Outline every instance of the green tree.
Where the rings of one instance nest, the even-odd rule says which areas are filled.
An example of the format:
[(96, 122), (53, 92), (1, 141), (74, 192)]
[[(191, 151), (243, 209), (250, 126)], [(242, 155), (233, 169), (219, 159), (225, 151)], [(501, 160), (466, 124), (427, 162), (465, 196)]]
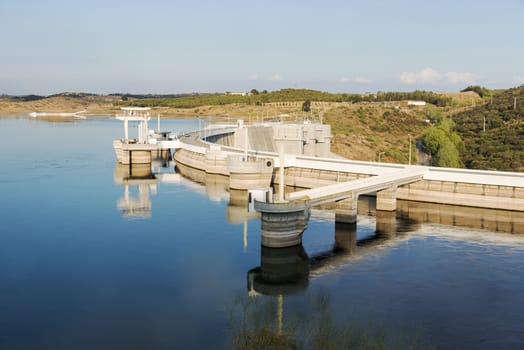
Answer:
[(308, 99), (306, 99), (303, 104), (302, 106), (302, 110), (303, 112), (307, 112), (311, 111), (311, 101)]
[(463, 92), (472, 91), (477, 93), (480, 97), (489, 96), (491, 95), (491, 91), (488, 89), (487, 88), (476, 85), (475, 86), (471, 85), (460, 91)]
[(440, 145), (439, 151), (435, 154), (434, 160), (438, 165), (442, 167), (457, 168), (464, 167), (460, 160), (460, 156), (458, 151), (454, 144), (448, 139), (444, 143)]
[(465, 150), (464, 144), (461, 138), (455, 131), (455, 123), (450, 119), (442, 119), (441, 124), (430, 127), (423, 133), (422, 140), (423, 146), (430, 151), (433, 156), (432, 160), (432, 164), (437, 166), (458, 168), (463, 166), (460, 157), (460, 152)]

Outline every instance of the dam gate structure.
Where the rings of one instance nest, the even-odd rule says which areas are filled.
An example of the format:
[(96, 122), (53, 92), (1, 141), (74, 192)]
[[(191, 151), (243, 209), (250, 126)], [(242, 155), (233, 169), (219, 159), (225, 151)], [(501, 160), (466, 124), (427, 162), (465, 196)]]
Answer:
[[(358, 197), (365, 194), (375, 196), (377, 200), (377, 212), (394, 212), (397, 208), (397, 200), (524, 212), (524, 173), (442, 168), (399, 164), (356, 161), (345, 159), (330, 152), (331, 131), (329, 125), (308, 122), (300, 123), (255, 123), (248, 125), (241, 120), (235, 123), (210, 126), (203, 131), (191, 133), (179, 138), (174, 156), (177, 164), (198, 169), (210, 174), (218, 174), (229, 177), (230, 189), (245, 191), (252, 189), (273, 187), (277, 193), (264, 200), (254, 202), (255, 209), (261, 213), (262, 229), (262, 245), (270, 247), (286, 247), (301, 243), (301, 236), (307, 225), (311, 208), (326, 203), (336, 203), (335, 220), (340, 223), (356, 224)], [(301, 189), (295, 192), (283, 193), (285, 188)]]

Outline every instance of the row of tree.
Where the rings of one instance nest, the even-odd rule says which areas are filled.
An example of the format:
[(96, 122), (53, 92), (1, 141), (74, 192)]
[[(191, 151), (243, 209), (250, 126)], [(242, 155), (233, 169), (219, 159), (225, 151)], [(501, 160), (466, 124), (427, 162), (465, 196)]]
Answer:
[(260, 93), (256, 89), (252, 89), (250, 94), (245, 96), (226, 94), (201, 94), (186, 96), (178, 96), (147, 98), (140, 98), (134, 101), (126, 101), (125, 104), (130, 104), (136, 106), (143, 106), (155, 107), (157, 106), (179, 108), (191, 108), (200, 107), (206, 105), (222, 105), (236, 103), (242, 103), (250, 105), (258, 105), (266, 103), (283, 102), (295, 102), (307, 100), (311, 101), (328, 102), (378, 102), (412, 100), (421, 100), (437, 106), (445, 106), (450, 105), (452, 101), (451, 97), (427, 91), (401, 92), (379, 92), (376, 94), (349, 94), (331, 93), (307, 89), (284, 89), (270, 92), (264, 91)]

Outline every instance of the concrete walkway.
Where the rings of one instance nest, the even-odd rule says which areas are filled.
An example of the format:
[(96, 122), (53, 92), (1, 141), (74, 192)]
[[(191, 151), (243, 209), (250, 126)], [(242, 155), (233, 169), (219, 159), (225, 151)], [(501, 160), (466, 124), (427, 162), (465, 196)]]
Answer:
[(290, 193), (288, 195), (287, 199), (292, 200), (307, 198), (312, 206), (342, 200), (351, 197), (357, 197), (362, 194), (371, 193), (400, 186), (421, 180), (426, 170), (418, 168), (406, 168), (406, 169), (390, 173), (352, 181), (341, 183)]

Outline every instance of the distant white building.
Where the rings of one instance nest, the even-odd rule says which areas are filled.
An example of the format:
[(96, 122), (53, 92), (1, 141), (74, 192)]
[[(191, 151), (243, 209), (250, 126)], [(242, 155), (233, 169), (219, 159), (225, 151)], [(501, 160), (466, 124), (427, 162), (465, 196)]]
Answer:
[(415, 100), (408, 100), (407, 103), (408, 106), (412, 105), (413, 106), (425, 106), (426, 104), (426, 102), (425, 101)]
[(246, 96), (249, 94), (246, 92), (225, 92), (226, 95), (233, 95), (242, 96)]

